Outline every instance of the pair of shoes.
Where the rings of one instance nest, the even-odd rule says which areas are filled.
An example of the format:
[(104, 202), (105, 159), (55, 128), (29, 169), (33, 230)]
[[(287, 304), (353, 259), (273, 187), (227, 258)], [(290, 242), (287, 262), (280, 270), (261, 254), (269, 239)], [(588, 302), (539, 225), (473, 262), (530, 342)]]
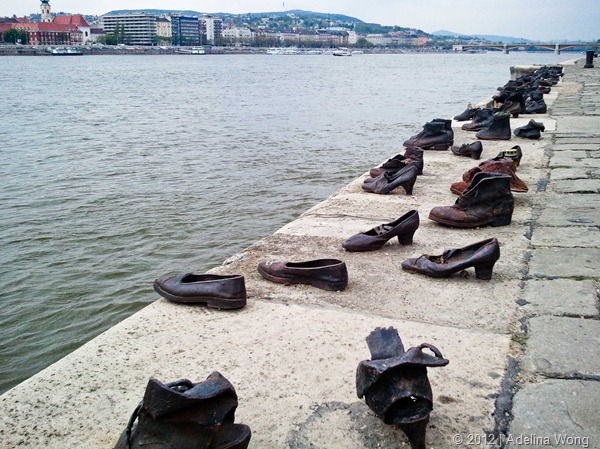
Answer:
[(454, 133), (451, 126), (452, 120), (437, 118), (425, 124), (422, 131), (408, 139), (402, 144), (406, 147), (416, 146), (424, 150), (446, 150), (453, 145)]
[(373, 178), (376, 178), (386, 172), (395, 172), (405, 167), (412, 162), (416, 163), (418, 169), (418, 175), (422, 175), (424, 163), (423, 156), (423, 150), (418, 147), (414, 146), (406, 149), (404, 155), (399, 154), (389, 159), (380, 166), (375, 168), (370, 169), (369, 175)]
[(419, 215), (417, 210), (411, 210), (399, 218), (389, 223), (382, 224), (365, 232), (354, 235), (343, 242), (342, 247), (348, 251), (352, 252), (369, 251), (376, 250), (380, 248), (392, 238), (397, 237), (401, 245), (408, 245), (412, 244), (414, 234), (419, 226)]
[[(412, 449), (425, 449), (426, 425), (433, 406), (433, 393), (427, 374), (427, 367), (445, 367), (449, 362), (434, 345), (426, 343), (410, 348), (406, 352), (396, 329), (390, 328), (376, 328), (366, 339), (372, 359), (359, 362), (356, 373), (356, 387), (358, 398), (364, 398), (368, 406), (384, 423), (396, 425), (401, 428), (408, 438)], [(433, 355), (422, 351), (425, 349), (431, 351)]]
[(516, 174), (513, 160), (509, 158), (499, 158), (501, 159), (482, 162), (479, 166), (472, 168), (464, 173), (462, 177), (463, 180), (452, 184), (450, 188), (453, 194), (461, 195), (468, 187), (476, 173), (482, 172), (493, 173), (502, 173), (510, 176), (510, 190), (514, 192), (528, 192), (528, 187)]
[(420, 169), (422, 170), (422, 164), (420, 165), (416, 162), (412, 162), (397, 171), (385, 171), (375, 178), (368, 178), (364, 180), (362, 187), (363, 190), (371, 193), (384, 194), (388, 194), (398, 187), (403, 187), (407, 195), (411, 195)]
[(237, 309), (246, 306), (246, 296), (245, 281), (243, 275), (226, 275), (186, 273), (174, 276), (163, 276), (154, 281), (154, 290), (160, 295), (171, 302), (190, 304), (204, 304), (208, 307), (220, 309)]
[(481, 142), (477, 141), (470, 144), (464, 144), (459, 147), (453, 145), (451, 148), (452, 153), (457, 156), (463, 156), (470, 157), (476, 160), (479, 160), (481, 156), (483, 150), (483, 146)]
[(491, 279), (493, 272), (493, 268), (500, 255), (499, 244), (497, 238), (491, 238), (477, 242), (462, 248), (446, 250), (440, 256), (423, 255), (417, 258), (406, 259), (401, 265), (403, 270), (414, 272), (437, 278), (446, 278), (451, 276), (456, 273), (464, 271), (468, 268), (473, 267), (475, 271), (476, 278), (482, 280), (487, 280)]
[(121, 435), (114, 449), (145, 449), (149, 447), (156, 449), (192, 448), (197, 449), (247, 449), (251, 436), (251, 430), (247, 425), (234, 423), (238, 399), (235, 389), (229, 381), (215, 370), (204, 382), (194, 383), (186, 379), (166, 384), (152, 378), (148, 382), (143, 400), (134, 411), (125, 430)]
[(543, 123), (537, 122), (535, 120), (531, 119), (527, 125), (519, 127), (514, 130), (514, 135), (518, 137), (532, 139), (540, 139), (541, 135), (541, 132), (545, 131), (545, 127)]
[(314, 260), (301, 262), (287, 262), (265, 261), (260, 262), (257, 269), (260, 274), (266, 279), (275, 283), (286, 284), (307, 284), (324, 290), (333, 291), (341, 291), (347, 288), (348, 282), (348, 272), (345, 262), (337, 259), (318, 259)]
[(462, 228), (473, 228), (487, 225), (496, 226), (510, 225), (514, 206), (514, 199), (510, 189), (511, 176), (503, 173), (479, 171), (475, 174), (466, 188), (452, 206), (440, 206), (432, 208), (429, 214), (429, 219), (448, 226)]
[(476, 138), (484, 140), (510, 140), (511, 136), (510, 119), (511, 114), (508, 112), (495, 112), (492, 116), (487, 127), (480, 129), (476, 134)]

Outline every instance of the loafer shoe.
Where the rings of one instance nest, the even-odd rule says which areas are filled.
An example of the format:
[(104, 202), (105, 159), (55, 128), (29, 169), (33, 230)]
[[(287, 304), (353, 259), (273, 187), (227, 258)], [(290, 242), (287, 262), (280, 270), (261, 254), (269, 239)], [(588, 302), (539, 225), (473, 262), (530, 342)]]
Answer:
[(260, 262), (258, 266), (258, 272), (266, 279), (272, 282), (283, 284), (308, 284), (324, 290), (335, 291), (340, 291), (346, 289), (348, 282), (348, 274), (346, 265), (343, 261), (336, 259), (319, 259), (315, 260), (302, 262), (286, 262), (264, 261)]
[(157, 293), (172, 302), (191, 304), (205, 304), (209, 307), (220, 309), (236, 309), (246, 306), (246, 293), (244, 277), (239, 275), (197, 274), (187, 273), (174, 276), (164, 276), (155, 280), (154, 289)]

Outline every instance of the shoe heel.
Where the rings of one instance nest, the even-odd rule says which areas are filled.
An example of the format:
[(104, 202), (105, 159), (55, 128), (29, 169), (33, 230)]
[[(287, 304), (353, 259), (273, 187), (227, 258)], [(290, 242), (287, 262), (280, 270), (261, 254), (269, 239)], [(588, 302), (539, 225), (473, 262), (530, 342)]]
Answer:
[(482, 264), (476, 265), (474, 266), (476, 278), (482, 280), (490, 280), (492, 276), (493, 272), (493, 268), (495, 264), (495, 262), (494, 262), (490, 264)]
[(483, 152), (479, 151), (477, 152), (472, 152), (471, 155), (472, 159), (476, 160), (480, 160), (481, 154)]
[(411, 245), (413, 242), (413, 238), (415, 231), (409, 233), (398, 235), (398, 240), (401, 245)]
[(409, 180), (405, 183), (401, 184), (401, 185), (405, 190), (407, 195), (412, 195), (414, 185), (416, 181), (416, 175), (415, 178)]
[(496, 217), (490, 222), (490, 226), (494, 227), (510, 225), (512, 217), (512, 214), (504, 214), (506, 215), (501, 215)]

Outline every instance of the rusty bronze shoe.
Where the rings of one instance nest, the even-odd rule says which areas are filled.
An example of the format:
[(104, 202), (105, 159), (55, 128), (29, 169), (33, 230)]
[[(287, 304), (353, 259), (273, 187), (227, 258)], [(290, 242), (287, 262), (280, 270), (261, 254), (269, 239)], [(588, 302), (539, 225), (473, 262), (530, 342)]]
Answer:
[(491, 279), (493, 272), (493, 268), (500, 255), (499, 244), (496, 238), (491, 238), (470, 245), (462, 248), (446, 250), (442, 255), (438, 256), (423, 255), (417, 258), (406, 259), (401, 265), (403, 270), (407, 271), (420, 273), (431, 277), (440, 278), (446, 278), (463, 271), (470, 267), (474, 268), (477, 279), (486, 280)]
[(507, 112), (496, 112), (492, 117), (488, 127), (480, 130), (476, 133), (476, 138), (484, 140), (511, 140), (510, 116), (511, 114)]
[(467, 105), (467, 109), (460, 114), (454, 117), (454, 120), (459, 121), (463, 121), (472, 120), (476, 114), (479, 108), (470, 103)]
[(514, 161), (510, 158), (499, 158), (501, 159), (482, 162), (478, 167), (474, 167), (464, 173), (462, 177), (462, 181), (453, 183), (450, 188), (453, 193), (459, 195), (464, 192), (472, 180), (475, 174), (480, 172), (497, 173), (503, 173), (511, 177), (510, 184), (510, 191), (522, 193), (528, 191), (528, 187), (516, 174), (514, 165)]
[(346, 289), (348, 282), (348, 274), (345, 262), (337, 259), (318, 259), (316, 260), (301, 262), (284, 262), (264, 261), (260, 262), (257, 269), (260, 274), (266, 279), (272, 282), (283, 284), (308, 284), (321, 289), (331, 291), (340, 291)]
[[(425, 343), (406, 351), (396, 329), (390, 328), (377, 328), (366, 338), (372, 359), (359, 362), (356, 374), (356, 386), (358, 398), (363, 398), (370, 409), (386, 424), (396, 425), (407, 435), (412, 449), (425, 449), (426, 426), (433, 406), (433, 393), (427, 375), (427, 367), (442, 367), (449, 363), (435, 346)], [(432, 351), (433, 355), (423, 351), (425, 349)]]
[(540, 139), (541, 133), (545, 131), (545, 127), (543, 123), (534, 121), (536, 120), (531, 119), (527, 125), (519, 127), (514, 130), (514, 135), (518, 137), (532, 139)]
[(234, 424), (235, 411), (238, 404), (238, 397), (232, 384), (219, 373), (215, 371), (204, 382), (194, 383), (186, 379), (166, 384), (151, 378), (148, 383), (143, 399), (133, 413), (125, 430), (120, 437), (114, 449), (181, 449), (185, 448), (204, 449), (246, 449), (251, 438), (251, 431), (248, 426), (241, 424)]
[(188, 304), (204, 304), (211, 308), (224, 309), (236, 309), (246, 306), (246, 293), (244, 277), (240, 275), (226, 275), (186, 273), (174, 276), (163, 276), (154, 281), (154, 290), (169, 301)]
[(452, 206), (439, 206), (432, 209), (429, 214), (430, 219), (447, 226), (462, 228), (473, 228), (487, 225), (496, 226), (510, 225), (514, 206), (514, 199), (510, 189), (511, 176), (501, 173), (477, 172), (470, 183)]
[(380, 194), (388, 194), (398, 187), (403, 187), (407, 195), (411, 195), (419, 172), (419, 165), (416, 161), (411, 163), (400, 169), (401, 170), (384, 172), (376, 178), (368, 178), (363, 181), (362, 189), (368, 192)]
[(380, 248), (392, 238), (397, 237), (401, 245), (408, 245), (412, 244), (414, 234), (419, 226), (419, 216), (417, 210), (411, 210), (396, 220), (386, 224), (383, 224), (363, 233), (354, 235), (347, 239), (342, 245), (344, 249), (351, 252), (368, 251), (376, 250)]
[(448, 149), (453, 144), (454, 138), (454, 133), (450, 123), (453, 121), (446, 119), (436, 119), (431, 122), (426, 123), (420, 133), (410, 138), (402, 144), (406, 147), (411, 147), (415, 146), (425, 150), (438, 150), (443, 151)]
[(422, 174), (424, 164), (423, 157), (423, 150), (418, 147), (411, 147), (406, 149), (404, 155), (399, 154), (389, 159), (379, 167), (373, 168), (370, 170), (369, 174), (372, 178), (376, 178), (385, 172), (395, 172), (403, 168), (410, 163), (415, 162), (419, 168), (418, 175)]
[(481, 142), (477, 141), (470, 144), (464, 144), (459, 147), (453, 146), (450, 148), (454, 155), (470, 157), (476, 160), (479, 160), (481, 156), (483, 150), (483, 146)]

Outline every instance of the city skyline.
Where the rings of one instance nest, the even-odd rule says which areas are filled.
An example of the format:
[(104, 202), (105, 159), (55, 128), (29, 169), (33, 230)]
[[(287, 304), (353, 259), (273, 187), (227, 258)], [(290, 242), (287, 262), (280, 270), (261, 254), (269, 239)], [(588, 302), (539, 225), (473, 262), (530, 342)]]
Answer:
[[(600, 38), (600, 2), (596, 0), (520, 0), (486, 0), (475, 3), (470, 0), (375, 0), (371, 2), (331, 0), (325, 3), (317, 0), (249, 0), (245, 1), (209, 0), (202, 2), (190, 0), (125, 0), (90, 1), (83, 4), (76, 0), (50, 0), (53, 12), (63, 12), (75, 14), (101, 15), (115, 9), (160, 9), (191, 10), (210, 13), (231, 13), (235, 14), (269, 12), (297, 9), (323, 13), (344, 14), (367, 22), (415, 28), (431, 33), (442, 29), (465, 34), (480, 34), (509, 36), (541, 41), (548, 40), (570, 40), (595, 41)], [(40, 0), (22, 0), (17, 4), (8, 0), (0, 0), (0, 17), (16, 15), (23, 16), (40, 12)]]

